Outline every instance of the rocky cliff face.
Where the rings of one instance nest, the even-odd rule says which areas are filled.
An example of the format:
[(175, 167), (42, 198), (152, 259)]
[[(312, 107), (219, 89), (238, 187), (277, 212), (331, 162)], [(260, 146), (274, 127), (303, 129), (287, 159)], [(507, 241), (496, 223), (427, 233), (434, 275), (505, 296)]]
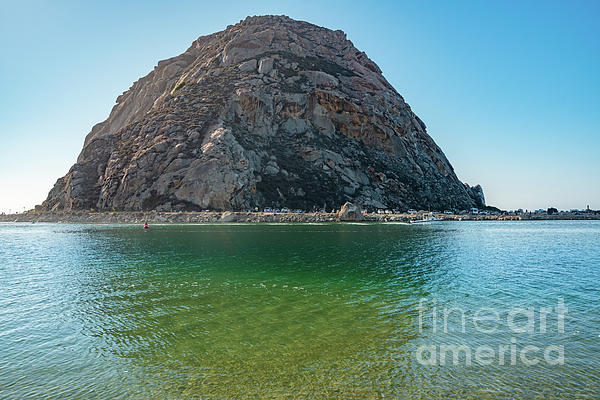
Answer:
[(198, 38), (184, 54), (159, 62), (156, 68), (119, 97), (107, 120), (93, 127), (75, 164), (66, 175), (58, 180), (40, 208), (44, 210), (96, 209), (145, 210), (251, 209), (255, 207), (338, 208), (348, 200), (368, 208), (465, 209), (483, 202), (483, 193), (461, 184), (441, 150), (426, 132), (426, 127), (384, 77), (376, 64), (354, 47), (343, 32), (330, 30), (282, 16), (249, 17), (224, 31)]

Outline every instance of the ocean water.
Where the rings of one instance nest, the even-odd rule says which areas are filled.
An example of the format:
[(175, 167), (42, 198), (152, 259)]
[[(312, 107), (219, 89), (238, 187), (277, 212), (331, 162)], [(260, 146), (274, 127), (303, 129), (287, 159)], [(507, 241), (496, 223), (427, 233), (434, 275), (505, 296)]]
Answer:
[(5, 399), (326, 398), (361, 399), (471, 398), (476, 399), (537, 398), (598, 398), (600, 394), (600, 223), (596, 221), (443, 222), (418, 226), (388, 224), (154, 225), (146, 232), (139, 225), (0, 224), (0, 398)]

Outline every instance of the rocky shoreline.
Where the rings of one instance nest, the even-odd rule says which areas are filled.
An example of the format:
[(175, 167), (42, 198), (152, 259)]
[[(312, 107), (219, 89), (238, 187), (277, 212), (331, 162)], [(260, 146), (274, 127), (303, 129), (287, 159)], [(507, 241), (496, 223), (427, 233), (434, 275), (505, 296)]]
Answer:
[[(361, 214), (360, 217), (349, 218), (338, 212), (277, 213), (273, 212), (221, 212), (215, 211), (193, 212), (126, 211), (104, 212), (76, 211), (72, 212), (49, 212), (45, 213), (33, 212), (27, 212), (19, 214), (0, 214), (0, 222), (23, 222), (78, 223), (142, 223), (146, 221), (150, 223), (290, 223), (317, 223), (350, 221), (377, 222), (401, 222), (408, 223), (422, 218), (424, 214)], [(527, 220), (600, 220), (600, 214), (590, 213), (563, 213), (550, 215), (539, 214), (505, 215), (463, 215), (433, 214), (436, 219), (447, 221), (468, 221)]]

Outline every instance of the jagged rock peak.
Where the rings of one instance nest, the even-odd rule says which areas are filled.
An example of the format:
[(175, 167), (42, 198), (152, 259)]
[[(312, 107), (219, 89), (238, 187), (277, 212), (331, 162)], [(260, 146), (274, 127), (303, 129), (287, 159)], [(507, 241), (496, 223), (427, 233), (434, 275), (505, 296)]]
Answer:
[(220, 32), (198, 38), (183, 54), (163, 61), (119, 97), (107, 120), (94, 126), (76, 163), (64, 177), (58, 180), (40, 209), (152, 209), (167, 210), (212, 209), (230, 210), (275, 207), (310, 209), (317, 207), (338, 208), (347, 201), (369, 208), (464, 209), (476, 204), (484, 196), (460, 182), (442, 151), (426, 132), (426, 127), (384, 77), (378, 66), (348, 40), (342, 31), (334, 31), (284, 16), (254, 16), (246, 19)]

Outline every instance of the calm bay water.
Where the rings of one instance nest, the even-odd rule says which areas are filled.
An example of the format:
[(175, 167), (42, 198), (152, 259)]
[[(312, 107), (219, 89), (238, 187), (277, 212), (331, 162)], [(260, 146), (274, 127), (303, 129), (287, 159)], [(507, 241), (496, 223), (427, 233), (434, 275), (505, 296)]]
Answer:
[[(550, 221), (546, 222), (453, 222), (416, 226), (386, 224), (210, 225), (153, 225), (149, 231), (130, 225), (0, 224), (0, 399), (48, 398), (62, 399), (149, 398), (512, 398), (599, 398), (600, 388), (600, 222)], [(450, 352), (442, 366), (439, 357), (443, 345), (464, 345), (455, 363)], [(533, 307), (533, 331), (521, 332), (517, 328), (530, 327), (529, 313), (516, 307)], [(473, 317), (485, 307), (484, 315), (496, 317), (474, 325)], [(557, 310), (562, 302), (566, 308), (562, 330)], [(475, 354), (485, 346), (488, 358), (475, 359)], [(541, 307), (551, 307), (542, 323)], [(448, 312), (444, 333), (444, 307)]]

